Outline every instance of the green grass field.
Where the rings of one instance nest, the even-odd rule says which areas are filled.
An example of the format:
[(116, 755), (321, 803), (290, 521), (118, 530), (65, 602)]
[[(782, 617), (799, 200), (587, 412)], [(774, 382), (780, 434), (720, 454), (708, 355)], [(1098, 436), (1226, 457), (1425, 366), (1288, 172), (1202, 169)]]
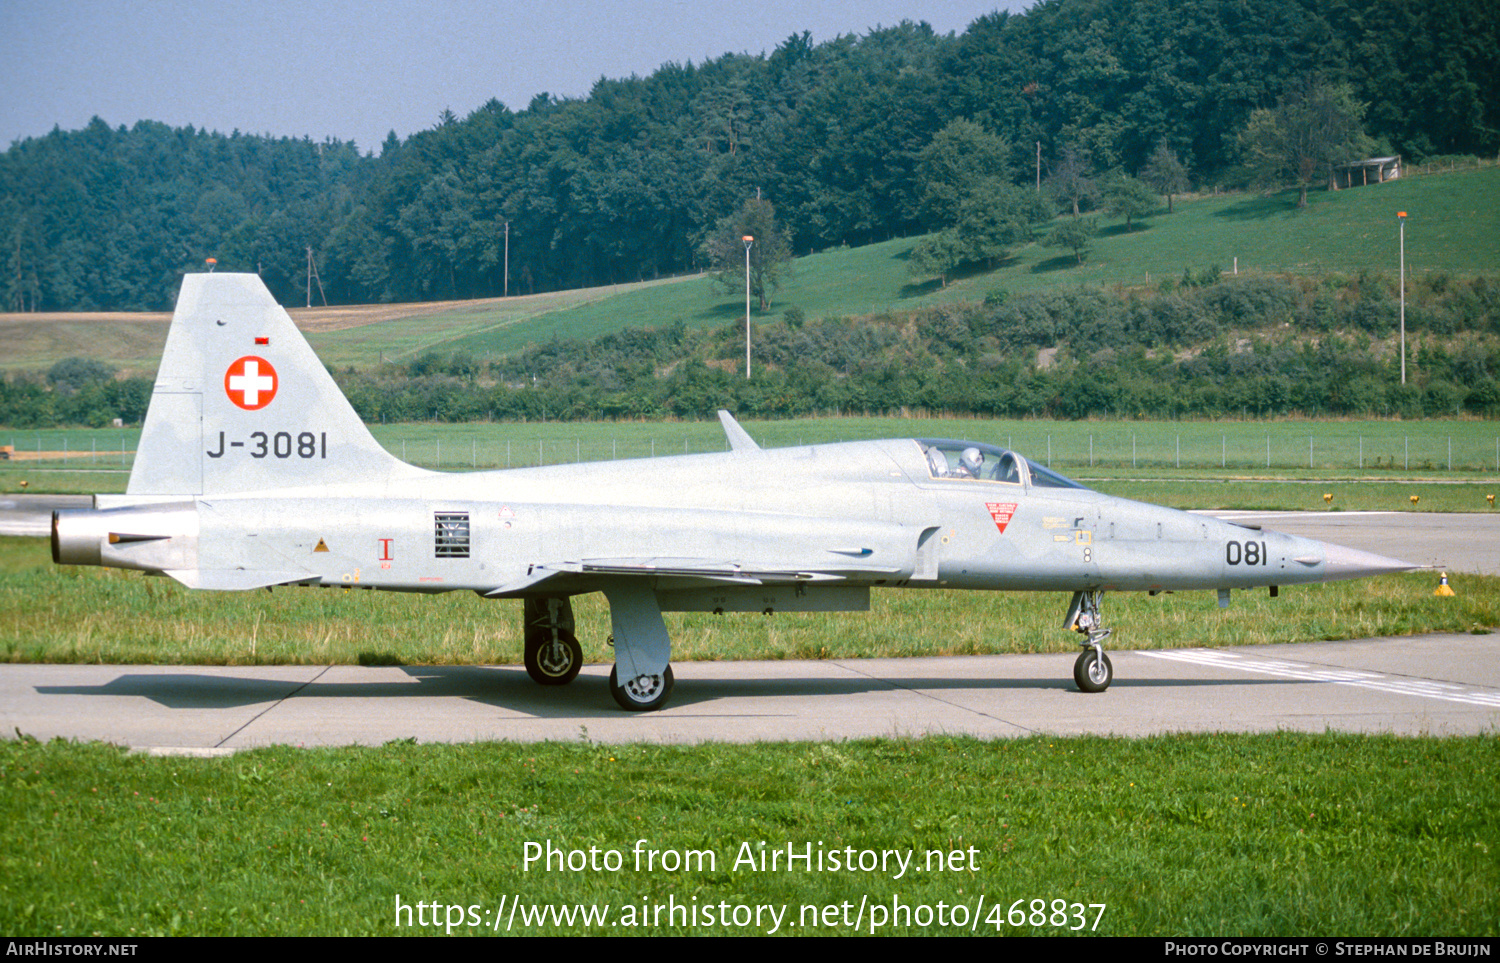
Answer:
[[(744, 296), (718, 286), (707, 276), (687, 279), (674, 284), (627, 292), (574, 308), (566, 308), (519, 323), (455, 340), (451, 346), (482, 357), (488, 353), (504, 353), (553, 338), (591, 338), (627, 327), (657, 327), (680, 322), (692, 328), (728, 324), (744, 317)], [(791, 278), (774, 300), (769, 316), (779, 317), (788, 307), (799, 307), (810, 317), (866, 314), (952, 300), (957, 292), (948, 292), (937, 298), (911, 282), (907, 269), (907, 256), (916, 239), (902, 239), (862, 247), (819, 253), (795, 259)]]
[[(0, 930), (18, 936), (520, 934), (621, 935), (849, 935), (1494, 936), (1500, 913), (1500, 743), (1494, 736), (1429, 740), (1281, 733), (1117, 739), (1037, 737), (989, 742), (939, 737), (834, 743), (688, 746), (555, 744), (388, 745), (377, 749), (267, 749), (214, 759), (146, 757), (96, 745), (0, 740)], [(912, 860), (907, 869), (758, 868), (751, 858), (810, 851), (896, 853)], [(583, 854), (573, 871), (525, 857), (548, 846)], [(592, 924), (556, 916), (584, 908), (599, 915)]]
[[(671, 284), (680, 279), (665, 280), (472, 301), (389, 305), (381, 304), (308, 308), (286, 305), (295, 321), (304, 328), (324, 363), (338, 367), (366, 366), (416, 357), (428, 351), (451, 351), (450, 343), (478, 332), (498, 330), (547, 314), (642, 289)], [(60, 313), (43, 315), (0, 313), (0, 342), (8, 348), (0, 357), (0, 370), (44, 370), (63, 358), (81, 356), (102, 360), (128, 373), (149, 377), (155, 372), (165, 341), (170, 313)]]
[(70, 357), (86, 357), (102, 361), (127, 374), (144, 377), (154, 376), (165, 343), (170, 313), (143, 313), (98, 315), (84, 313), (51, 315), (42, 319), (30, 314), (0, 314), (0, 344), (5, 348), (0, 354), (0, 371), (45, 371), (57, 362)]

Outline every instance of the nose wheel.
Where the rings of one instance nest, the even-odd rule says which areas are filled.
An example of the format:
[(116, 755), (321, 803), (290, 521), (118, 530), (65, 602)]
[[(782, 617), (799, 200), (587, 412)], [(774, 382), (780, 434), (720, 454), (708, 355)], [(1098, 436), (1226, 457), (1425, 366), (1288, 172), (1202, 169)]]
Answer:
[(1081, 691), (1091, 693), (1104, 692), (1113, 680), (1112, 664), (1102, 648), (1102, 642), (1112, 634), (1112, 630), (1102, 626), (1101, 605), (1103, 592), (1097, 591), (1082, 591), (1074, 594), (1065, 623), (1071, 629), (1085, 636), (1084, 648), (1074, 665), (1074, 681)]
[(1112, 680), (1112, 665), (1106, 653), (1090, 648), (1081, 653), (1075, 663), (1074, 670), (1074, 680), (1080, 691), (1092, 693), (1105, 691)]

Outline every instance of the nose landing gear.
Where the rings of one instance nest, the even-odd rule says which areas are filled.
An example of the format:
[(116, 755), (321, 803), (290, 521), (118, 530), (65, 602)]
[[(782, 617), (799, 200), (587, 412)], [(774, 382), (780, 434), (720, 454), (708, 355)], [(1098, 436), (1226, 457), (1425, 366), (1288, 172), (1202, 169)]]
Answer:
[(1086, 637), (1081, 644), (1085, 648), (1074, 664), (1074, 680), (1080, 691), (1093, 693), (1105, 691), (1112, 681), (1113, 674), (1112, 665), (1101, 644), (1112, 634), (1112, 630), (1103, 627), (1100, 609), (1103, 592), (1096, 591), (1075, 592), (1064, 625)]

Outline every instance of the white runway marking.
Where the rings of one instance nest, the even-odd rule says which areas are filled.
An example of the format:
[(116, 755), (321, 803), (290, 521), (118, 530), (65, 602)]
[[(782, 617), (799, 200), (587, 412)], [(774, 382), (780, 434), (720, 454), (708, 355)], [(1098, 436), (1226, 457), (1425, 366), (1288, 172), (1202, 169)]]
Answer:
[(1375, 672), (1318, 667), (1289, 661), (1257, 658), (1215, 650), (1191, 649), (1174, 651), (1142, 651), (1137, 654), (1149, 657), (1302, 680), (1334, 683), (1393, 693), (1475, 705), (1500, 707), (1500, 693), (1452, 683), (1394, 677)]
[(1226, 520), (1253, 517), (1267, 518), (1320, 519), (1345, 520), (1381, 516), (1410, 515), (1410, 512), (1381, 510), (1343, 511), (1336, 513), (1299, 510), (1268, 510), (1264, 511), (1244, 510), (1209, 510), (1195, 509), (1188, 512), (1192, 514), (1205, 515)]

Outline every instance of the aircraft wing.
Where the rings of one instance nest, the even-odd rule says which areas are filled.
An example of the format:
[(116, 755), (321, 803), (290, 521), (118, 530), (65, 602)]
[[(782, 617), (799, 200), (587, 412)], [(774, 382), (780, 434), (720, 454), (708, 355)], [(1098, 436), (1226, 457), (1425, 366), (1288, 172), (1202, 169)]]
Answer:
[(557, 589), (569, 582), (594, 582), (602, 579), (627, 579), (650, 578), (654, 587), (660, 590), (698, 587), (706, 583), (736, 586), (797, 585), (837, 583), (853, 580), (862, 582), (903, 577), (901, 570), (889, 567), (857, 564), (852, 559), (821, 567), (773, 568), (746, 566), (736, 562), (718, 559), (653, 557), (649, 558), (597, 558), (534, 564), (524, 576), (483, 593), (487, 597), (503, 597), (534, 593), (544, 588)]

